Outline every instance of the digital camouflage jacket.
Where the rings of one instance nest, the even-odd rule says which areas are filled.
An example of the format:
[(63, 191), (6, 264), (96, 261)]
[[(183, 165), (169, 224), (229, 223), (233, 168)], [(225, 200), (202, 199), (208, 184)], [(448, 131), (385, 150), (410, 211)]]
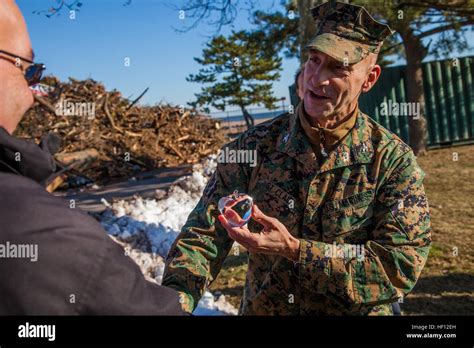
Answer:
[[(337, 143), (320, 165), (296, 114), (285, 114), (256, 126), (225, 146), (232, 150), (257, 150), (257, 164), (219, 163), (202, 196), (173, 245), (167, 258), (163, 284), (180, 291), (183, 308), (192, 312), (208, 284), (216, 278), (233, 242), (218, 220), (217, 200), (236, 191), (250, 194), (264, 213), (277, 219), (284, 224), (290, 233), (301, 241), (299, 262), (295, 263), (283, 257), (249, 253), (246, 282), (239, 312), (244, 315), (369, 315), (392, 314), (390, 303), (395, 302), (412, 290), (427, 259), (431, 241), (430, 215), (423, 185), (424, 172), (420, 168), (411, 149), (395, 135), (359, 111), (355, 125), (345, 137)], [(248, 225), (250, 231), (258, 233), (262, 226), (251, 220)]]

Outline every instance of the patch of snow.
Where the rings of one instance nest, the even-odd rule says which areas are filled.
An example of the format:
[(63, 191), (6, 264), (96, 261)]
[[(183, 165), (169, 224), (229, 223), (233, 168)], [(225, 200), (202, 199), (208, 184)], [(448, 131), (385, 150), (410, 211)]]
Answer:
[(237, 315), (238, 310), (229, 303), (226, 299), (224, 295), (220, 295), (216, 301), (215, 298), (210, 292), (206, 291), (199, 302), (197, 307), (193, 314), (196, 315), (203, 315), (207, 316), (212, 315)]
[[(192, 175), (184, 177), (169, 189), (167, 193), (162, 190), (157, 190), (156, 199), (144, 199), (138, 196), (129, 201), (120, 200), (111, 204), (104, 200), (104, 204), (108, 209), (97, 217), (104, 228), (114, 240), (123, 246), (128, 254), (140, 267), (147, 279), (161, 284), (165, 266), (164, 259), (168, 253), (172, 244), (178, 235), (188, 216), (197, 204), (208, 180), (217, 167), (217, 155), (212, 155), (200, 164), (194, 165)], [(237, 309), (230, 304), (222, 294), (217, 298), (206, 290), (193, 314), (198, 315), (237, 315)]]

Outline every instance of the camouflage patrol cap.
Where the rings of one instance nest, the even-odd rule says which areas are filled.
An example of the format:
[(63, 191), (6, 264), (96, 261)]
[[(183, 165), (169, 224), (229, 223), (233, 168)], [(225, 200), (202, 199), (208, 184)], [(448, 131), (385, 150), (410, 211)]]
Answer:
[(382, 45), (385, 38), (393, 33), (389, 26), (374, 19), (364, 7), (335, 1), (330, 1), (311, 9), (312, 16), (316, 22), (316, 34), (305, 47), (305, 49), (316, 49), (341, 62), (351, 64), (359, 62), (371, 52), (378, 53)]

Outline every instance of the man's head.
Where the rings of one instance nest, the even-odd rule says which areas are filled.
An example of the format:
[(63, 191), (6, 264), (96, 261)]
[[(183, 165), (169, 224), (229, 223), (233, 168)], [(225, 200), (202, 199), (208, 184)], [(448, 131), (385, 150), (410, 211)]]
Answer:
[(380, 66), (376, 64), (379, 51), (383, 43), (384, 38), (393, 32), (388, 26), (373, 19), (363, 7), (332, 1), (318, 6), (311, 10), (317, 26), (316, 35), (312, 38), (306, 47), (309, 51), (308, 60), (305, 64), (304, 77), (304, 103), (306, 112), (312, 117), (318, 117), (331, 118), (337, 116), (345, 116), (356, 106), (359, 95), (370, 90), (377, 80), (381, 71)]
[(329, 118), (337, 116), (344, 116), (353, 110), (357, 103), (360, 94), (369, 91), (375, 83), (380, 75), (381, 71), (380, 65), (376, 65), (377, 55), (371, 54), (355, 64), (346, 66), (328, 55), (319, 51), (313, 50), (309, 50), (308, 60), (305, 65), (303, 83), (305, 112), (312, 117), (320, 117)]
[[(9, 133), (13, 132), (20, 121), (24, 113), (30, 108), (34, 101), (32, 93), (29, 88), (24, 76), (24, 71), (28, 67), (28, 63), (7, 55), (0, 53), (0, 126), (6, 129)], [(0, 0), (0, 51), (5, 51), (32, 61), (34, 57), (33, 56), (31, 44), (26, 25), (22, 15), (14, 0)]]

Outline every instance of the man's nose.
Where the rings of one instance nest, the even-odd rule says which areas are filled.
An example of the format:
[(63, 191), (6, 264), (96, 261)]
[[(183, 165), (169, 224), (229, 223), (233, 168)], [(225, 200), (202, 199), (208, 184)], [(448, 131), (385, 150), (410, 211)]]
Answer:
[(325, 66), (324, 64), (319, 64), (318, 66), (314, 68), (311, 74), (309, 83), (313, 86), (315, 87), (328, 85), (329, 83), (329, 77), (328, 70)]

